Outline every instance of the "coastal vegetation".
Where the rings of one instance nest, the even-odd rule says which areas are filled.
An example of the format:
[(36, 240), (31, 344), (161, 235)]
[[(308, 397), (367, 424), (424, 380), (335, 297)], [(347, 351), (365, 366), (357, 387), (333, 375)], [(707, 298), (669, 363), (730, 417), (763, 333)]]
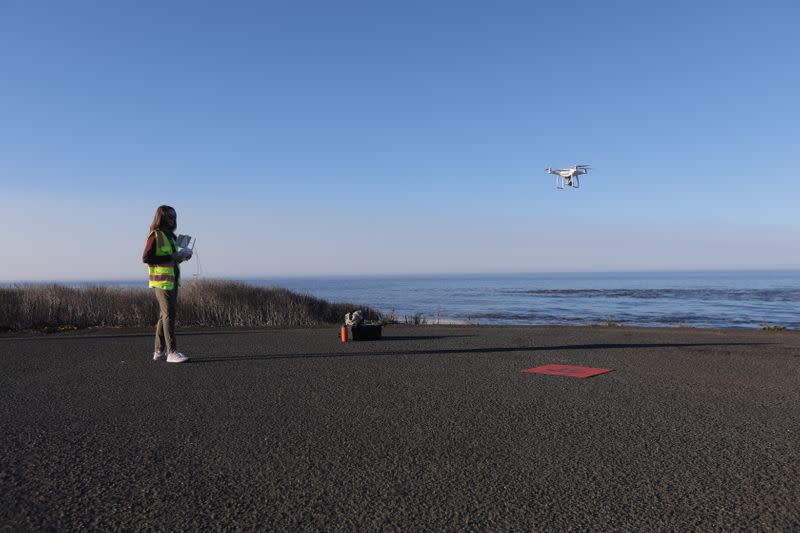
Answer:
[[(73, 287), (56, 284), (0, 286), (0, 331), (38, 330), (48, 332), (66, 331), (90, 327), (134, 327), (155, 325), (159, 312), (157, 302), (149, 288), (126, 288), (96, 285), (80, 287)], [(359, 308), (368, 320), (382, 320), (381, 314), (373, 309), (348, 303), (334, 303), (279, 287), (261, 287), (233, 281), (216, 281), (199, 280), (185, 282), (180, 289), (177, 314), (179, 326), (240, 327), (298, 327), (339, 323), (345, 314)]]

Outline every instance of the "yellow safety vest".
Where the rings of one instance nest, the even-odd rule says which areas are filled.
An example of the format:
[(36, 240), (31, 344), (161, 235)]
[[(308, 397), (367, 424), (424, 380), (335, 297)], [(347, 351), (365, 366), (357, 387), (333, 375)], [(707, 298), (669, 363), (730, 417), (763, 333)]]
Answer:
[[(148, 265), (149, 283), (149, 288), (160, 288), (166, 290), (173, 290), (178, 284), (176, 268), (173, 263), (168, 265)], [(167, 236), (167, 234), (159, 230), (153, 230), (150, 234), (155, 234), (156, 244), (156, 256), (170, 256), (174, 254), (176, 250), (176, 246), (173, 240)]]

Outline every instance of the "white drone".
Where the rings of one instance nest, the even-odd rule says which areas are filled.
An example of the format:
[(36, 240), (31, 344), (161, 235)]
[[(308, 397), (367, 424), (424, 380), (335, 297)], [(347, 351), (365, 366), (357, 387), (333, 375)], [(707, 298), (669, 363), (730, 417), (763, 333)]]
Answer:
[(586, 165), (573, 165), (575, 166), (563, 169), (553, 169), (549, 167), (545, 169), (546, 173), (555, 175), (555, 181), (557, 189), (564, 189), (565, 187), (580, 188), (580, 183), (579, 176), (582, 175), (587, 174), (590, 167)]

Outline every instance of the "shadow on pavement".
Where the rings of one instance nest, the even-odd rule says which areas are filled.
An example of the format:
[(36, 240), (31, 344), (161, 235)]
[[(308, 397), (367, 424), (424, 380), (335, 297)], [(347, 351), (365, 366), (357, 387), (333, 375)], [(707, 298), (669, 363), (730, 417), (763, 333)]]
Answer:
[[(195, 364), (204, 363), (282, 359), (344, 358), (353, 357), (418, 356), (429, 356), (463, 354), (477, 354), (545, 351), (576, 350), (592, 350), (638, 348), (644, 349), (718, 346), (755, 346), (772, 345), (776, 343), (753, 343), (736, 342), (732, 343), (658, 343), (644, 344), (640, 343), (630, 344), (588, 344), (553, 346), (486, 348), (475, 348), (431, 350), (385, 351), (321, 353), (287, 354), (264, 354), (209, 357), (192, 357), (189, 362)], [(378, 343), (383, 341), (372, 341)]]
[(448, 335), (426, 336), (386, 336), (382, 337), (381, 341), (397, 341), (420, 340), (429, 340), (451, 338), (462, 338), (477, 337), (477, 335), (468, 334), (470, 335)]

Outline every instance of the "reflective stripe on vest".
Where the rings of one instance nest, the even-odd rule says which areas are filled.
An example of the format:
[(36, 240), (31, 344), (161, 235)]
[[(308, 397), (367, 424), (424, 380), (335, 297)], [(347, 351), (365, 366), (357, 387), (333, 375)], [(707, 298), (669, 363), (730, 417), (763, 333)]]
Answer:
[[(148, 265), (149, 283), (149, 288), (160, 288), (166, 290), (173, 290), (176, 286), (176, 274), (174, 265)], [(167, 256), (171, 256), (175, 251), (175, 246), (173, 241), (165, 234), (159, 230), (153, 230), (151, 234), (155, 233), (156, 248), (156, 256), (162, 257)]]

